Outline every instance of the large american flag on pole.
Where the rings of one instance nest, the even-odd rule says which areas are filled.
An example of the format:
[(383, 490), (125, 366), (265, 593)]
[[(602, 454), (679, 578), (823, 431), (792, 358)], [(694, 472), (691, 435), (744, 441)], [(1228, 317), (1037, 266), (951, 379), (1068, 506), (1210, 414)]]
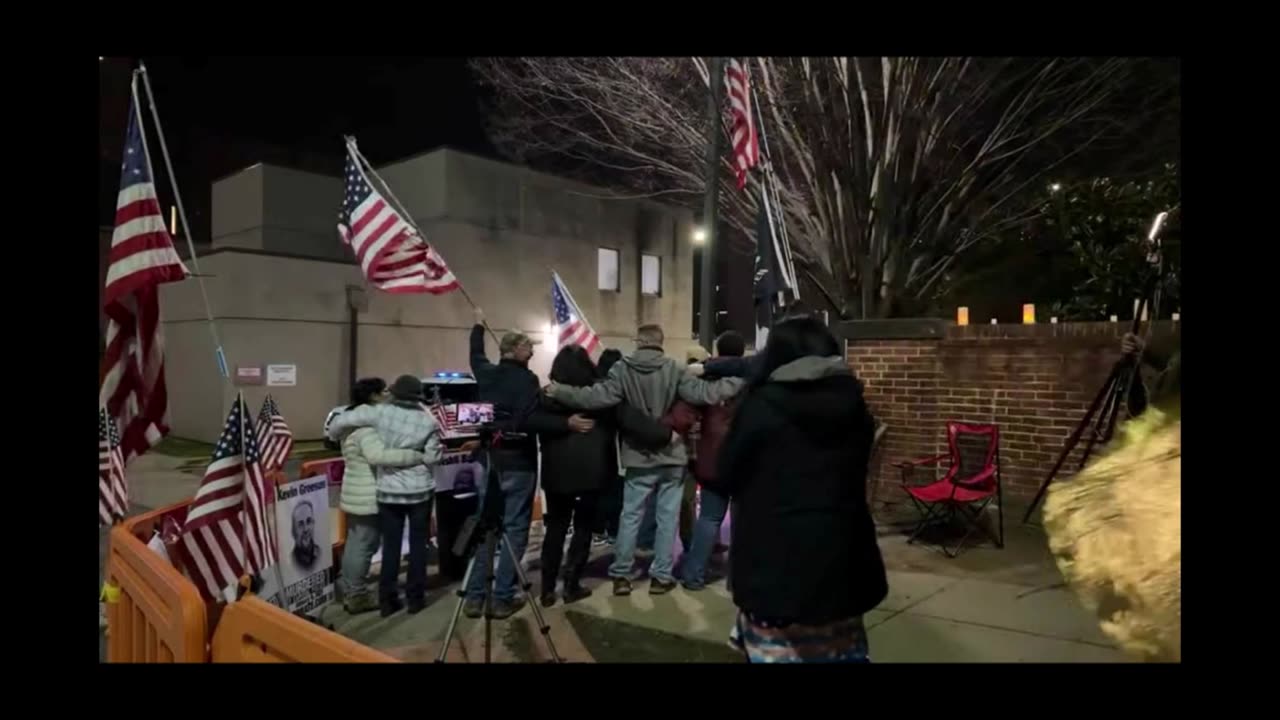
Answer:
[(561, 348), (570, 345), (581, 345), (594, 359), (601, 348), (600, 339), (591, 327), (557, 273), (553, 272), (553, 281), (551, 295), (555, 322), (558, 327), (558, 343)]
[(120, 445), (120, 436), (114, 418), (110, 417), (105, 408), (100, 406), (99, 487), (99, 500), (100, 524), (109, 526), (126, 515), (128, 510), (128, 495), (124, 469), (124, 460)]
[(751, 96), (748, 71), (745, 65), (736, 58), (729, 58), (725, 66), (725, 84), (729, 100), (729, 122), (732, 144), (732, 152), (731, 161), (736, 174), (738, 189), (745, 188), (748, 172), (759, 164), (759, 142), (751, 105)]
[(206, 600), (218, 599), (227, 586), (236, 585), (243, 574), (257, 574), (277, 562), (278, 555), (267, 514), (267, 502), (271, 488), (267, 487), (255, 426), (242, 396), (238, 394), (201, 484), (188, 511), (182, 533), (183, 561), (189, 575)]
[(190, 275), (175, 251), (158, 202), (138, 106), (137, 79), (135, 75), (127, 129), (115, 222), (104, 294), (104, 312), (108, 320), (100, 403), (120, 424), (122, 454), (126, 463), (155, 445), (167, 432), (167, 396), (164, 377), (163, 337), (159, 319), (158, 284), (184, 280)]
[(444, 294), (460, 286), (443, 259), (387, 201), (373, 187), (362, 168), (354, 146), (349, 143), (347, 160), (344, 173), (345, 193), (339, 216), (338, 229), (344, 243), (351, 246), (366, 278), (374, 287), (392, 293), (421, 293)]

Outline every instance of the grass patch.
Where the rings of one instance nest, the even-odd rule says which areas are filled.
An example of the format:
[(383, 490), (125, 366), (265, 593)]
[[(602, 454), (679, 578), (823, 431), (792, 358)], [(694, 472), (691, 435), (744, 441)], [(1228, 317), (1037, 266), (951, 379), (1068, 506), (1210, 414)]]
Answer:
[(167, 436), (156, 446), (151, 451), (172, 457), (187, 458), (202, 458), (207, 460), (212, 454), (214, 446), (212, 444), (194, 440)]
[[(212, 444), (170, 436), (163, 439), (160, 444), (153, 448), (153, 452), (186, 460), (178, 469), (188, 472), (202, 469), (207, 465), (212, 455), (214, 447)], [(296, 441), (289, 457), (289, 461), (295, 461), (299, 464), (313, 460), (325, 459), (340, 456), (340, 452), (331, 450), (325, 447), (322, 440)]]
[(648, 628), (620, 621), (600, 618), (596, 616), (567, 610), (565, 616), (589, 653), (599, 663), (744, 663), (742, 655), (728, 646)]

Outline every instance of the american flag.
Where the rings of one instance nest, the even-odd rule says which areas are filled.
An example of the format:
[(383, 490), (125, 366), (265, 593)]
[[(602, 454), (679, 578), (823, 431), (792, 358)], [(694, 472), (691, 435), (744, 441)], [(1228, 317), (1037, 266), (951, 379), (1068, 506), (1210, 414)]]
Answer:
[(600, 340), (573, 299), (557, 273), (553, 273), (553, 281), (551, 294), (555, 321), (559, 329), (558, 340), (560, 348), (570, 345), (582, 345), (594, 359), (601, 346)]
[(267, 395), (260, 411), (257, 423), (258, 445), (261, 450), (263, 471), (270, 472), (282, 469), (292, 449), (294, 441), (292, 433), (272, 396)]
[(374, 189), (362, 170), (354, 148), (349, 144), (345, 173), (345, 196), (339, 216), (338, 230), (344, 242), (352, 247), (366, 277), (372, 285), (387, 292), (443, 294), (458, 288), (458, 282), (438, 253), (430, 247), (387, 201)]
[(109, 526), (116, 520), (122, 518), (127, 514), (128, 504), (128, 494), (124, 470), (124, 460), (120, 445), (120, 436), (114, 418), (110, 417), (104, 407), (100, 407), (100, 456), (99, 499), (100, 523)]
[(725, 67), (725, 81), (730, 103), (729, 121), (732, 141), (732, 164), (735, 170), (739, 190), (745, 187), (748, 172), (759, 163), (759, 142), (752, 112), (750, 85), (746, 66), (735, 58), (730, 58)]
[(174, 250), (173, 242), (166, 229), (154, 185), (138, 109), (137, 80), (135, 76), (128, 122), (116, 216), (104, 294), (104, 313), (108, 319), (104, 368), (99, 401), (120, 424), (122, 453), (126, 463), (155, 445), (167, 434), (167, 396), (164, 377), (163, 338), (159, 321), (158, 284), (186, 279), (190, 275)]
[(183, 561), (189, 575), (207, 601), (219, 598), (224, 588), (236, 584), (242, 575), (259, 573), (277, 562), (277, 550), (267, 517), (268, 486), (265, 477), (254, 424), (242, 395), (238, 395), (195, 498), (188, 511), (182, 534)]

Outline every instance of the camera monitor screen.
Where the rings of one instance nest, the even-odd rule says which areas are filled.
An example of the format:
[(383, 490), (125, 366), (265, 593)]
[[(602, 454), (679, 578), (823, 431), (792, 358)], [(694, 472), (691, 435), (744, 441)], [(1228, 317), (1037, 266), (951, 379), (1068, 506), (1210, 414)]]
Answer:
[(458, 403), (457, 408), (457, 424), (464, 426), (476, 426), (494, 422), (494, 406), (490, 403)]

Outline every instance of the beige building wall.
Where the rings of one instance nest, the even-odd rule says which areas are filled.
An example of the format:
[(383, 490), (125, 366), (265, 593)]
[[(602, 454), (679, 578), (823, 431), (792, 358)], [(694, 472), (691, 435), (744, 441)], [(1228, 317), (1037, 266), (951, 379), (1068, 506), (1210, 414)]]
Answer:
[[(446, 149), (396, 163), (380, 171), (498, 332), (516, 328), (542, 341), (530, 366), (544, 381), (556, 349), (550, 304), (551, 268), (555, 267), (606, 346), (630, 352), (636, 325), (656, 321), (667, 329), (669, 353), (680, 358), (692, 343), (692, 218), (688, 212), (645, 202), (604, 200), (605, 191)], [(173, 433), (180, 437), (214, 440), (238, 389), (255, 411), (269, 389), (298, 438), (318, 438), (326, 412), (347, 396), (349, 326), (347, 286), (364, 286), (362, 275), (336, 233), (336, 214), (341, 198), (340, 179), (259, 165), (216, 183), (213, 190), (213, 250), (199, 261), (232, 376), (239, 365), (296, 364), (297, 387), (233, 386), (221, 382), (197, 280), (163, 287), (161, 301), (167, 341), (167, 372)], [(369, 289), (367, 310), (359, 313), (358, 376), (428, 375), (440, 370), (468, 370), (467, 338), (473, 311), (461, 294), (394, 296)], [(597, 248), (606, 246), (620, 251), (620, 292), (597, 290)], [(640, 293), (640, 254), (662, 257), (662, 296), (651, 298)], [(486, 351), (496, 361), (496, 343), (489, 337)]]

